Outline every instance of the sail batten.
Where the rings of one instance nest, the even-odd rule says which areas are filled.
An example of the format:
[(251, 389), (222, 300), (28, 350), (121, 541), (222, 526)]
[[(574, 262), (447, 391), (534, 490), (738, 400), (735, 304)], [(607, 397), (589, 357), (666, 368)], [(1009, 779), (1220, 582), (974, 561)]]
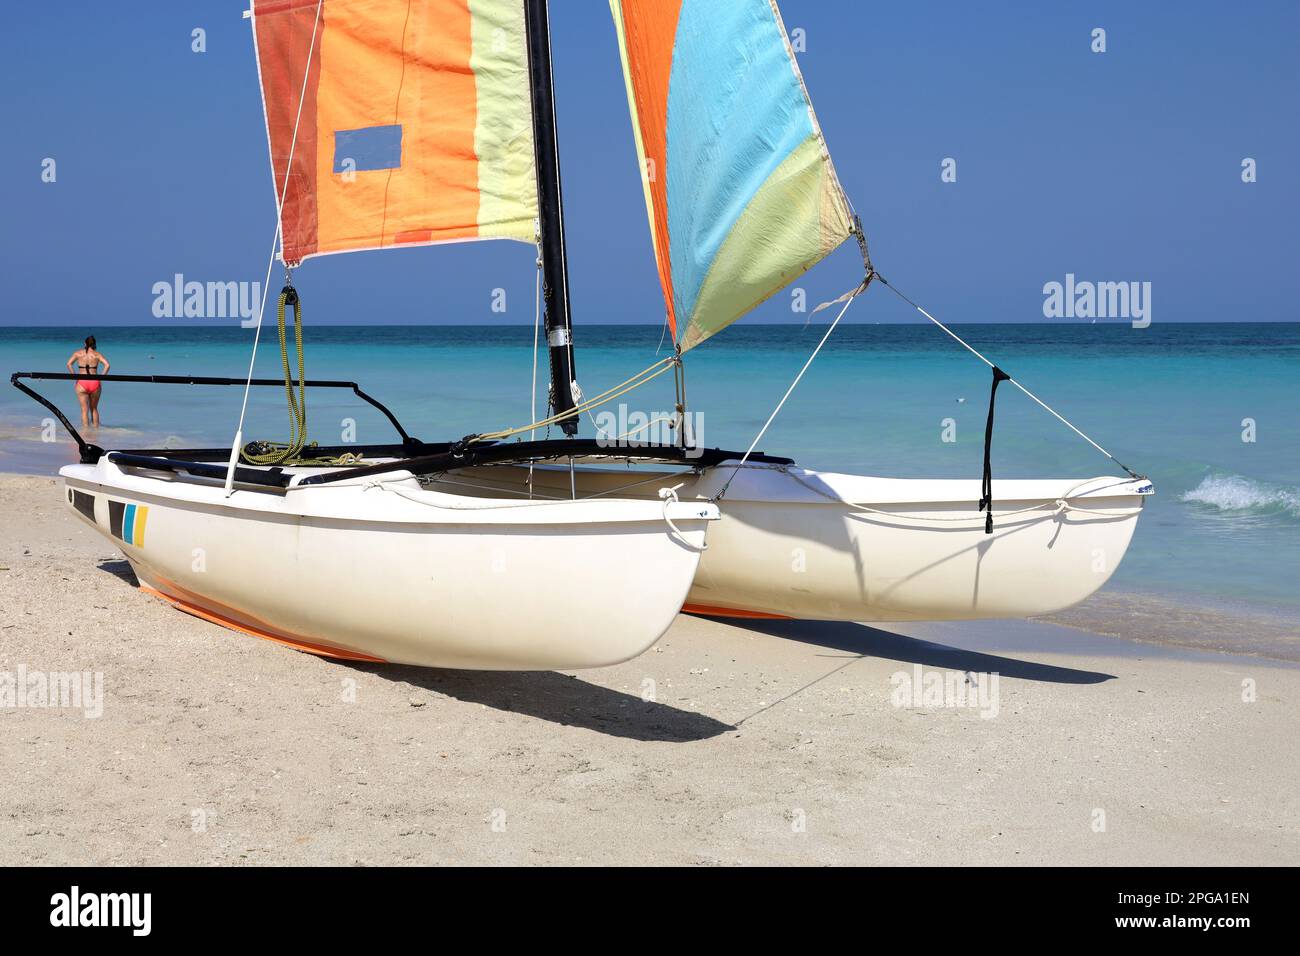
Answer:
[(282, 257), (288, 264), (321, 254), (500, 237), (533, 243), (538, 209), (524, 15), (520, 0), (412, 0), (407, 4), (388, 4), (367, 0), (320, 0), (308, 0), (255, 0), (253, 23), (277, 199), (281, 203)]
[(805, 272), (853, 233), (852, 211), (835, 174), (774, 0), (610, 0), (623, 64), (636, 145), (641, 161), (652, 238), (669, 321), (680, 349), (689, 349), (727, 326)]

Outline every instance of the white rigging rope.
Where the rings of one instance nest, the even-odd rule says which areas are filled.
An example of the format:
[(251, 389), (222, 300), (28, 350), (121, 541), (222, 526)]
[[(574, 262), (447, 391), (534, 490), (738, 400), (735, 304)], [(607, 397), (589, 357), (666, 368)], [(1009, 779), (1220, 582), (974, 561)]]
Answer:
[(733, 468), (732, 473), (712, 500), (716, 503), (722, 499), (733, 480), (744, 465), (811, 365), (853, 302), (869, 285), (872, 275), (868, 275), (867, 279), (853, 292), (849, 294), (846, 302), (829, 326), (816, 347), (749, 446), (739, 462)]
[[(289, 186), (289, 179), (305, 97), (306, 88), (314, 55), (316, 38), (324, 0), (318, 0), (306, 64), (284, 177), (284, 184), (277, 201), (275, 232), (262, 290), (255, 328), (255, 335), (237, 429), (233, 441), (224, 488), (226, 497), (233, 493), (233, 476), (242, 445), (242, 433), (250, 392), (271, 274), (275, 262), (277, 246), (281, 244), (282, 232), (281, 217)], [(257, 30), (254, 20), (253, 29)]]
[[(868, 265), (870, 270), (862, 285), (846, 296), (847, 300), (819, 342), (738, 463), (732, 467), (732, 473), (712, 500), (716, 502), (721, 500), (739, 471), (746, 463), (774, 420), (853, 302), (870, 284), (873, 279), (878, 280), (935, 325), (992, 369), (999, 370), (997, 366), (953, 331), (892, 285)], [(1143, 478), (1048, 405), (1013, 377), (1007, 375), (1007, 380), (1063, 424), (1135, 479)]]
[[(1141, 477), (1104, 448), (1057, 412), (1013, 377), (1009, 376), (1005, 379), (1093, 447), (1115, 463), (1134, 479)], [(884, 277), (877, 275), (876, 278), (899, 297), (992, 369), (999, 368), (995, 364), (919, 305), (888, 282)]]

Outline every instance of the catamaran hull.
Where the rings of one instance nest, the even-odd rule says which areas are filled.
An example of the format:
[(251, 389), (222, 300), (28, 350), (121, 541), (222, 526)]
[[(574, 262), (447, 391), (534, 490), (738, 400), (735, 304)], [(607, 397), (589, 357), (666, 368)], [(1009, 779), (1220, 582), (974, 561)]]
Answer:
[[(760, 465), (742, 468), (721, 502), (723, 518), (712, 532), (686, 605), (688, 610), (812, 619), (867, 621), (947, 620), (1026, 617), (1060, 610), (1086, 599), (1108, 581), (1128, 549), (1150, 482), (1102, 477), (1089, 480), (995, 480), (993, 534), (985, 534), (985, 516), (977, 512), (978, 481), (881, 479)], [(678, 491), (684, 497), (712, 498), (733, 470), (725, 465), (705, 471)]]
[(230, 627), (327, 656), (438, 667), (506, 670), (587, 668), (615, 664), (647, 650), (672, 623), (695, 576), (708, 522), (718, 513), (709, 505), (639, 501), (507, 503), (427, 492), (409, 475), (381, 483), (344, 483), (278, 492), (238, 489), (228, 498), (219, 484), (172, 480), (162, 474), (124, 470), (104, 458), (97, 464), (62, 468), (69, 508), (120, 548), (144, 588), (193, 613)]
[[(890, 479), (818, 472), (787, 465), (750, 463), (739, 469), (726, 462), (691, 472), (645, 474), (606, 468), (580, 468), (575, 475), (579, 495), (638, 494), (669, 485), (684, 502), (718, 502), (723, 517), (712, 529), (684, 609), (703, 613), (858, 621), (948, 620), (1025, 617), (1053, 612), (1085, 600), (1108, 581), (1126, 553), (1151, 482), (1107, 477), (1089, 479), (993, 480), (993, 534), (985, 534), (985, 515), (976, 509), (981, 483), (971, 480)], [(443, 478), (448, 488), (496, 489), (498, 495), (526, 495), (528, 468), (477, 468)], [(569, 469), (537, 467), (530, 478), (536, 494), (568, 496)], [(732, 483), (719, 501), (718, 494), (730, 478)]]

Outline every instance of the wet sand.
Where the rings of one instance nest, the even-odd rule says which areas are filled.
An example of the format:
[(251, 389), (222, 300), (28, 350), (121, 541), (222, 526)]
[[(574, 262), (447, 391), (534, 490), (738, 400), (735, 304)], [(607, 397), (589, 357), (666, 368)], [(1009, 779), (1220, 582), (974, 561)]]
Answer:
[[(1124, 639), (1084, 629), (1091, 620), (885, 625), (723, 621), (682, 616), (655, 649), (621, 666), (573, 674), (456, 672), (328, 662), (191, 618), (136, 590), (130, 569), (109, 543), (70, 516), (50, 478), (0, 477), (0, 762), (0, 864), (666, 863), (671, 864), (1294, 864), (1300, 861), (1300, 668), (1283, 660), (1220, 654), (1204, 618), (1175, 619), (1151, 601), (1132, 604)], [(27, 677), (75, 671), (102, 677), (102, 715), (86, 716), (93, 692), (77, 708), (5, 701), (20, 671)], [(1139, 642), (1173, 638), (1202, 650)]]
[(1300, 620), (1277, 613), (1265, 613), (1252, 609), (1181, 602), (1154, 595), (1129, 593), (1105, 589), (1080, 605), (1043, 618), (1047, 622), (1133, 641), (1268, 658), (1300, 663)]

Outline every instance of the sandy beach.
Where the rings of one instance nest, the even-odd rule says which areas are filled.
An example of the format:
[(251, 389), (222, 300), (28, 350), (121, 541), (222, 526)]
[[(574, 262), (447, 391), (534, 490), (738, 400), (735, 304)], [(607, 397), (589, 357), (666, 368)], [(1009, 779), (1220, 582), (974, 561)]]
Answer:
[[(67, 513), (52, 479), (0, 475), (0, 682), (9, 674), (10, 697), (0, 701), (0, 864), (1137, 864), (1296, 864), (1300, 858), (1300, 665), (1282, 659), (1218, 653), (1208, 625), (1199, 649), (1125, 639), (1170, 640), (1168, 617), (1134, 605), (1124, 638), (1091, 632), (1086, 608), (1049, 622), (881, 625), (731, 622), (682, 616), (653, 650), (618, 667), (578, 673), (472, 673), (331, 662), (231, 632), (186, 615), (137, 590), (122, 555)], [(88, 673), (91, 691), (79, 708), (12, 696), (16, 677), (68, 673)]]

